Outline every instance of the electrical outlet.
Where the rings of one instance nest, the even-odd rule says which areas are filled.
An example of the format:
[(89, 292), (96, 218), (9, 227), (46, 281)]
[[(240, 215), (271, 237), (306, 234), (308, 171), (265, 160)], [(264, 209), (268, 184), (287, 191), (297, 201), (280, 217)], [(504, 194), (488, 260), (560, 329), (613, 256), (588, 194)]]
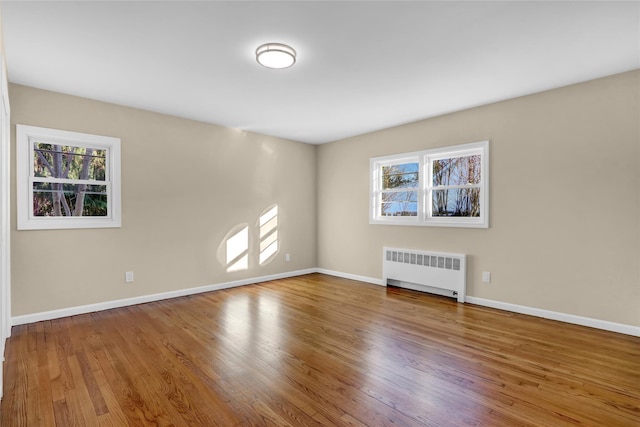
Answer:
[(491, 273), (486, 271), (482, 273), (482, 282), (486, 283), (490, 283), (491, 281)]
[(285, 256), (285, 261), (288, 262), (291, 260), (291, 257), (289, 253), (286, 253)]
[(125, 283), (130, 283), (134, 282), (134, 272), (130, 271), (129, 272), (125, 272)]

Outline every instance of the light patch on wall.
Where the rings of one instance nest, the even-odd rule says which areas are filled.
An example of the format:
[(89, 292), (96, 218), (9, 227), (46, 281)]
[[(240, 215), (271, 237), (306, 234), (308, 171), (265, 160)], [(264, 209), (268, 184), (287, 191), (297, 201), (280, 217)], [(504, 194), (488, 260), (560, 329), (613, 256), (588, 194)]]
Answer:
[(226, 259), (225, 263), (227, 267), (227, 272), (241, 271), (249, 269), (249, 255), (248, 251), (249, 247), (249, 229), (247, 224), (241, 225), (239, 230), (237, 229), (231, 232), (229, 237), (225, 238), (226, 254)]
[(250, 226), (246, 223), (236, 225), (228, 232), (218, 247), (218, 260), (228, 273), (248, 270), (257, 266), (263, 266), (274, 260), (280, 249), (279, 241), (280, 237), (278, 228), (279, 224), (278, 215), (278, 205), (274, 204), (263, 210), (254, 225)]
[(259, 218), (260, 241), (259, 264), (262, 265), (273, 259), (279, 250), (278, 233), (278, 206), (274, 205), (266, 210)]

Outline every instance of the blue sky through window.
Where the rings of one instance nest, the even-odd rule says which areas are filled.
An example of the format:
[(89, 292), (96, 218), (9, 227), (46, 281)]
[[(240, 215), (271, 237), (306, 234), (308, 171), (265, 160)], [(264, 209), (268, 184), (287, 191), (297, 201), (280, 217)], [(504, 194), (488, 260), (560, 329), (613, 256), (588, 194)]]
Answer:
[[(410, 163), (395, 164), (382, 167), (382, 185), (381, 212), (383, 216), (417, 216), (418, 207), (419, 163), (415, 162)], [(405, 189), (409, 191), (401, 191)]]

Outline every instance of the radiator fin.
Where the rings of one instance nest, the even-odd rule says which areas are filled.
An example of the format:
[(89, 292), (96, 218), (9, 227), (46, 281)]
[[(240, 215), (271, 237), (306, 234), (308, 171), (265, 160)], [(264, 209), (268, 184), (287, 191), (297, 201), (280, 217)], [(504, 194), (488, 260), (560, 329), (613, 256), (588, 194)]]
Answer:
[(386, 250), (385, 259), (388, 261), (409, 264), (413, 264), (425, 267), (428, 267), (460, 271), (461, 267), (461, 257), (443, 256), (432, 256), (408, 252)]

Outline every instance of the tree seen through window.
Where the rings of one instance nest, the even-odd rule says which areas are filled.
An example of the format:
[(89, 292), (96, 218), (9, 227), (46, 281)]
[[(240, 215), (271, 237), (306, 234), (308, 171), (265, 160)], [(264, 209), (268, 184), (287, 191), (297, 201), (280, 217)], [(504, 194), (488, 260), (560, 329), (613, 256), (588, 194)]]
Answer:
[(106, 150), (91, 148), (38, 142), (34, 142), (33, 159), (34, 163), (33, 184), (33, 215), (37, 217), (48, 216), (107, 216), (107, 187), (105, 182), (106, 174)]
[(433, 188), (432, 195), (432, 215), (438, 217), (446, 216), (453, 217), (480, 217), (481, 155), (468, 156), (456, 157), (433, 160), (432, 165)]
[(385, 216), (416, 216), (417, 212), (419, 177), (419, 163), (413, 163), (395, 164), (382, 167), (381, 215)]

